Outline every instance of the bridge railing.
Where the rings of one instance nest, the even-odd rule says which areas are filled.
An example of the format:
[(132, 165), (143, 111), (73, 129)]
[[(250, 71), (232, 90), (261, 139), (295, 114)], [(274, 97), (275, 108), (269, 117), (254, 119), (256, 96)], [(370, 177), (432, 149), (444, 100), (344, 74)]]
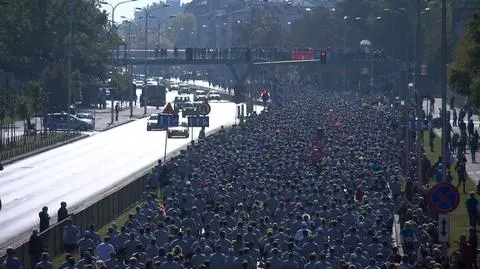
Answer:
[[(175, 49), (143, 50), (139, 49), (125, 50), (112, 50), (112, 59), (117, 59), (123, 64), (128, 63), (137, 65), (142, 64), (142, 60), (148, 63), (165, 61), (170, 63), (176, 60), (181, 61), (185, 61), (190, 58), (191, 61), (204, 62), (210, 60), (225, 60), (243, 62), (262, 62), (275, 61), (308, 60), (320, 59), (322, 53), (326, 52), (327, 63), (337, 64), (371, 62), (379, 63), (386, 60), (386, 56), (380, 53), (372, 54), (366, 54), (360, 51), (327, 50), (321, 49), (308, 49), (302, 50), (296, 49), (262, 48), (218, 48), (214, 49), (204, 48), (179, 49)], [(187, 51), (192, 55), (187, 55)]]

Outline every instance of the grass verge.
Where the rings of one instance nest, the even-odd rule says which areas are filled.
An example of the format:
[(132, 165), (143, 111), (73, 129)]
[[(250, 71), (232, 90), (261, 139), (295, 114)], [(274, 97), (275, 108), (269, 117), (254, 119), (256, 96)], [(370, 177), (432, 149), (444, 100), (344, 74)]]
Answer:
[[(137, 205), (134, 205), (131, 207), (115, 219), (113, 220), (108, 224), (102, 227), (97, 231), (102, 239), (107, 235), (108, 230), (111, 225), (111, 223), (116, 222), (120, 228), (128, 219), (129, 214), (134, 210)], [(65, 260), (65, 253), (63, 253), (54, 258), (55, 259), (51, 262), (53, 263), (53, 268), (60, 268), (60, 266)], [(80, 258), (80, 253), (76, 253), (75, 255), (75, 259), (77, 262)]]
[[(461, 201), (457, 209), (450, 214), (450, 241), (449, 254), (453, 253), (454, 251), (458, 249), (458, 245), (456, 244), (461, 234), (468, 234), (469, 223), (468, 216), (465, 206), (465, 203), (468, 197), (470, 191), (475, 191), (476, 187), (471, 180), (466, 180), (466, 193), (464, 194), (460, 186)], [(424, 132), (425, 150), (427, 156), (433, 164), (441, 155), (441, 139), (438, 137), (435, 138), (434, 143), (434, 152), (431, 151), (429, 145), (428, 131)], [(458, 183), (458, 176), (455, 170), (451, 168), (451, 172), (453, 179), (452, 184), (456, 186)], [(435, 181), (430, 181), (430, 185), (432, 186), (436, 184)]]
[[(136, 209), (135, 208), (141, 203), (138, 203), (133, 205), (126, 210), (119, 216), (114, 219), (104, 226), (100, 228), (97, 232), (98, 232), (102, 240), (107, 234), (108, 230), (112, 223), (116, 222), (119, 228), (124, 225), (124, 224), (128, 219), (129, 214)], [(60, 268), (60, 266), (65, 260), (65, 253), (62, 253), (55, 257), (52, 262), (53, 264), (53, 268)], [(157, 199), (160, 201), (164, 200), (163, 199), (163, 193), (161, 190), (157, 192)], [(76, 253), (75, 255), (75, 259), (77, 262), (80, 258), (80, 253)]]

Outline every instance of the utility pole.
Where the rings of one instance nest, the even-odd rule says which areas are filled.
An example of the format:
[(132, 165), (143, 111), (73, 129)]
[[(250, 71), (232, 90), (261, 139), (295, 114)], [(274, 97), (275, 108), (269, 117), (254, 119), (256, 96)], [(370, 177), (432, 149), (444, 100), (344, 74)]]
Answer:
[[(446, 68), (447, 48), (447, 16), (446, 7), (447, 5), (446, 0), (442, 0), (442, 46), (441, 44), (442, 52), (442, 88), (442, 116), (441, 114), (442, 122), (442, 136), (441, 140), (442, 144), (442, 161), (444, 168), (448, 162), (448, 156), (449, 154), (447, 142), (447, 136), (449, 136), (449, 124), (447, 116), (447, 72)], [(446, 169), (442, 169), (442, 178), (443, 182), (446, 182), (447, 174)]]
[[(128, 21), (128, 29), (127, 54), (127, 58), (130, 59), (130, 55), (131, 39), (131, 26), (132, 22), (130, 21)], [(134, 89), (130, 89), (130, 100), (129, 104), (130, 108), (130, 118), (133, 118), (133, 100), (135, 93), (133, 90)], [(128, 69), (129, 73), (133, 75), (133, 66), (134, 65), (130, 64)]]
[(420, 92), (421, 85), (421, 81), (420, 77), (421, 73), (421, 64), (422, 60), (421, 55), (421, 21), (422, 1), (418, 0), (416, 2), (416, 10), (415, 8), (416, 16), (415, 45), (415, 52), (414, 83), (416, 94), (416, 114), (418, 122), (415, 127), (417, 128), (417, 143), (416, 152), (417, 160), (418, 164), (417, 169), (418, 182), (419, 186), (423, 186), (422, 155), (422, 150), (423, 144), (421, 139), (423, 130), (421, 127), (423, 123), (422, 115), (423, 105), (423, 97), (422, 92)]
[(148, 72), (147, 61), (148, 56), (147, 54), (148, 46), (147, 41), (148, 43), (148, 17), (150, 13), (149, 11), (145, 10), (145, 26), (144, 24), (145, 29), (144, 40), (145, 44), (144, 49), (144, 88), (143, 92), (144, 108), (144, 115), (148, 114), (147, 113), (148, 100), (147, 95), (147, 70)]
[(72, 83), (72, 57), (73, 49), (72, 51), (73, 43), (73, 18), (74, 14), (73, 7), (73, 0), (69, 0), (69, 10), (70, 14), (69, 19), (69, 28), (68, 49), (68, 73), (67, 106), (67, 132), (71, 131), (70, 130), (70, 117), (71, 113), (70, 109), (71, 105)]

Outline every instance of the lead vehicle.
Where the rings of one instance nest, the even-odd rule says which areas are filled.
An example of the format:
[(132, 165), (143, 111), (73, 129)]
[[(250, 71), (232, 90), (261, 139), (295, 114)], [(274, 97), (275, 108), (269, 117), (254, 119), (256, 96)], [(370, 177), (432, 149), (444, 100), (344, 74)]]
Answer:
[(186, 122), (182, 122), (179, 126), (169, 128), (167, 132), (167, 137), (170, 138), (178, 137), (183, 138), (188, 138), (189, 136), (189, 130), (188, 125)]

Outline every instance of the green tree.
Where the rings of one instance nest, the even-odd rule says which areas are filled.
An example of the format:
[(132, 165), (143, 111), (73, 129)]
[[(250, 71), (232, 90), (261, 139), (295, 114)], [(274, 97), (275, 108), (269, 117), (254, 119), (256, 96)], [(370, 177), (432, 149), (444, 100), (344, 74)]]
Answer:
[[(68, 46), (70, 34), (69, 21), (73, 19), (73, 47), (72, 62), (73, 70), (79, 70), (83, 82), (98, 78), (104, 78), (109, 65), (110, 50), (118, 44), (119, 40), (115, 33), (110, 31), (107, 21), (107, 15), (99, 10), (96, 1), (68, 0), (26, 0), (24, 1), (10, 1), (0, 9), (0, 51), (8, 51), (0, 55), (0, 64), (7, 72), (13, 72), (16, 76), (26, 79), (38, 80), (46, 91), (50, 108), (65, 106), (67, 93), (67, 72)], [(72, 9), (69, 7), (72, 2)]]
[(256, 12), (252, 21), (243, 21), (235, 25), (236, 39), (233, 41), (236, 46), (247, 47), (251, 46), (254, 47), (279, 47), (283, 45), (283, 32), (281, 26), (278, 22), (278, 20), (274, 14), (267, 12)]
[(45, 102), (45, 94), (42, 85), (42, 83), (37, 81), (30, 81), (27, 86), (28, 94), (30, 96), (32, 104), (32, 108), (33, 112), (43, 114), (45, 107), (44, 108)]
[(480, 49), (479, 51), (480, 43), (480, 13), (478, 12), (473, 15), (473, 17), (467, 25), (466, 31), (455, 49), (453, 62), (449, 67), (449, 81), (450, 89), (462, 95), (468, 96), (471, 102), (477, 106), (480, 106)]
[(197, 23), (194, 15), (190, 13), (182, 13), (184, 14), (179, 14), (174, 18), (172, 19), (170, 27), (167, 32), (167, 39), (171, 41), (175, 47), (184, 47), (193, 46), (197, 39), (196, 34), (197, 36)]
[(71, 96), (72, 100), (71, 100), (73, 103), (80, 102), (83, 100), (82, 95), (83, 89), (83, 85), (82, 76), (79, 70), (78, 69), (74, 71), (72, 75), (72, 94)]
[(118, 72), (112, 76), (112, 85), (114, 85), (117, 90), (117, 93), (116, 93), (119, 98), (129, 98), (129, 96), (131, 89), (132, 79), (133, 79), (131, 74), (127, 72), (122, 73)]
[(345, 42), (348, 35), (349, 27), (344, 20), (336, 17), (336, 14), (331, 12), (331, 10), (324, 8), (318, 8), (311, 11), (311, 13), (294, 22), (291, 26), (289, 35), (287, 38), (289, 46), (294, 47), (304, 47), (302, 48), (310, 47), (315, 48), (338, 47), (342, 47)]

